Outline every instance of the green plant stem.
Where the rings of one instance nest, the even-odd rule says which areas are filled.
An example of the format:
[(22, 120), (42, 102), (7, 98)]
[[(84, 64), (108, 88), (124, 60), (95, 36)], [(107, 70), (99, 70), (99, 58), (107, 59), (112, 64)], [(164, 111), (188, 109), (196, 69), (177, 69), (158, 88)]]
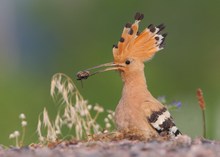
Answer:
[(20, 142), (20, 147), (23, 146), (25, 136), (25, 132), (26, 130), (24, 126), (22, 128), (22, 136)]
[(16, 147), (19, 147), (19, 141), (17, 136), (15, 140), (16, 140)]
[(205, 109), (202, 110), (203, 124), (203, 137), (206, 138), (206, 122), (205, 113)]

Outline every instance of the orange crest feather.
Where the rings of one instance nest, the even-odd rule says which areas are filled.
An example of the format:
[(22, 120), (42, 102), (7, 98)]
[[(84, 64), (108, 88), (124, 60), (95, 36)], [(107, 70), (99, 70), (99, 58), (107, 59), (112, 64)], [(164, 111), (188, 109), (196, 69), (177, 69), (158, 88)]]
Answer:
[(152, 24), (147, 27), (149, 28), (144, 29), (144, 31), (140, 33), (138, 31), (140, 21), (144, 18), (144, 15), (140, 13), (136, 13), (134, 19), (135, 17), (135, 21), (133, 24), (127, 23), (124, 28), (120, 39), (118, 43), (118, 44), (113, 46), (113, 51), (114, 61), (117, 62), (122, 62), (128, 58), (131, 57), (136, 58), (144, 62), (152, 58), (156, 52), (162, 49), (163, 49), (165, 37), (168, 35), (166, 33), (161, 35), (161, 31), (166, 27), (162, 24), (157, 26), (152, 25)]

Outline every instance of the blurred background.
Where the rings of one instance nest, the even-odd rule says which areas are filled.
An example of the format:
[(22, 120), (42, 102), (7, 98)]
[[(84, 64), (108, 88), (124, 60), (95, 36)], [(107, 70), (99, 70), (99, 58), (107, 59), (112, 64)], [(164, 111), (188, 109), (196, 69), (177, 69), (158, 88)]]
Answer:
[[(198, 87), (202, 88), (207, 105), (206, 109), (207, 121), (208, 138), (213, 139), (220, 139), (220, 113), (220, 82), (220, 46), (219, 42), (220, 34), (220, 1), (208, 1), (204, 0), (196, 1), (181, 1), (171, 0), (167, 1), (161, 0), (153, 1), (147, 0), (127, 1), (123, 0), (119, 1), (85, 0), (36, 0), (0, 0), (0, 106), (0, 143), (6, 145), (15, 144), (7, 137), (15, 130), (21, 130), (20, 121), (18, 117), (20, 113), (25, 113), (27, 118), (28, 123), (25, 143), (37, 142), (36, 130), (38, 117), (46, 106), (52, 118), (56, 113), (58, 108), (55, 104), (50, 96), (50, 83), (52, 75), (58, 72), (64, 73), (75, 79), (76, 72), (83, 69), (104, 63), (112, 61), (112, 45), (119, 40), (124, 24), (128, 22), (133, 22), (133, 15), (138, 11), (145, 14), (145, 18), (142, 22), (140, 28), (143, 29), (151, 23), (158, 24), (163, 23), (167, 26), (166, 31), (168, 35), (165, 49), (157, 54), (154, 59), (147, 63), (145, 71), (149, 88), (152, 93), (155, 97), (162, 96), (166, 96), (168, 101), (182, 101), (182, 107), (172, 113), (178, 126), (182, 132), (193, 137), (202, 136), (202, 116), (197, 102), (196, 91)], [(84, 86), (82, 89), (80, 82), (75, 81), (81, 93), (91, 104), (98, 103), (110, 109), (114, 110), (117, 103), (121, 95), (122, 83), (117, 72), (108, 72), (108, 73), (97, 75), (83, 82)]]

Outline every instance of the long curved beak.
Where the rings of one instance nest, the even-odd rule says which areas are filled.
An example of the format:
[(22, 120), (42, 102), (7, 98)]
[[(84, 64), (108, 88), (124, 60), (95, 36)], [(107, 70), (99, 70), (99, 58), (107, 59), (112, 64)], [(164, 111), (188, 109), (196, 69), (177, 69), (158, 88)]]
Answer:
[[(77, 78), (77, 80), (81, 80), (86, 79), (91, 76), (96, 74), (108, 71), (115, 70), (119, 70), (121, 69), (119, 68), (124, 66), (120, 64), (116, 64), (112, 62), (111, 63), (107, 63), (96, 66), (82, 71), (80, 71), (76, 74)], [(100, 70), (99, 70), (92, 72), (91, 71), (95, 69), (100, 69)], [(99, 68), (103, 68), (105, 69), (101, 69)]]

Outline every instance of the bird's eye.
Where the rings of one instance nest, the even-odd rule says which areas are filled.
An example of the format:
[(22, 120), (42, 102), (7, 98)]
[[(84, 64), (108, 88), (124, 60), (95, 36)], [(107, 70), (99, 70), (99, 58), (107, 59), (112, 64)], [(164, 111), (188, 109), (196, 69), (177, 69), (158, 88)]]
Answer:
[(125, 64), (129, 65), (131, 62), (130, 60), (127, 60), (126, 59)]

